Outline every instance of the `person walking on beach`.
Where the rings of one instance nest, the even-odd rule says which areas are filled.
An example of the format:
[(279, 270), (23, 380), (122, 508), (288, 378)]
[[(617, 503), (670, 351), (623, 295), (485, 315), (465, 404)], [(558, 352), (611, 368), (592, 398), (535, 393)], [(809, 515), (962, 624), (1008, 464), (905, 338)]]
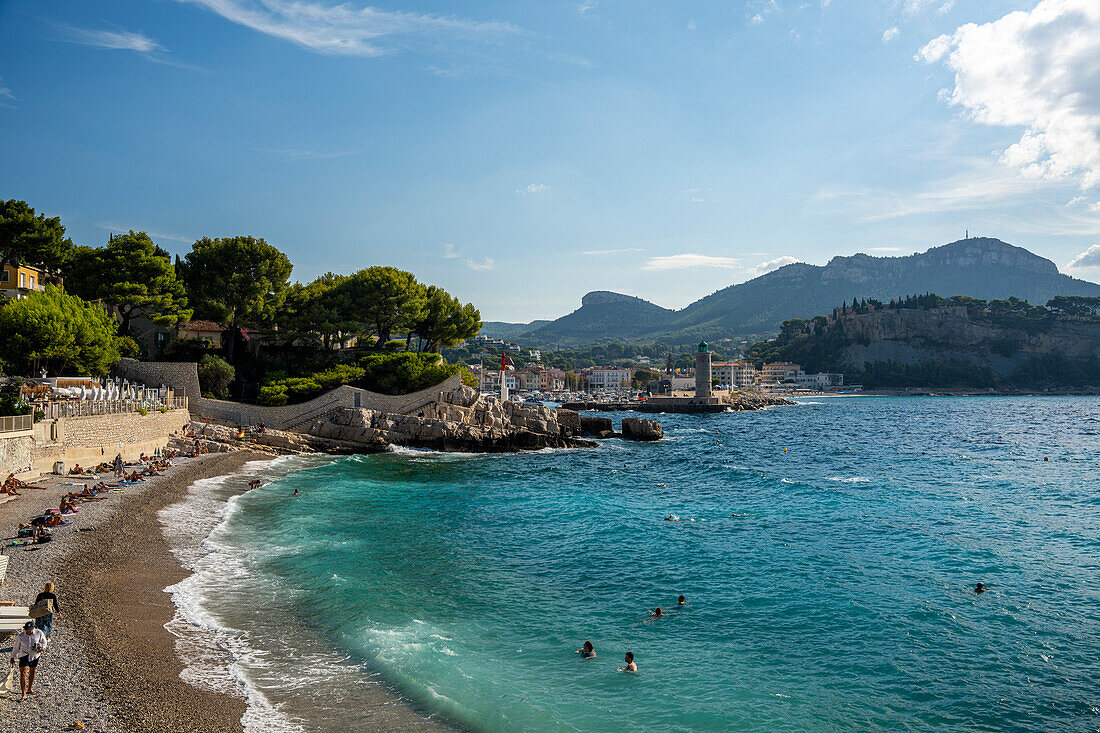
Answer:
[[(20, 702), (25, 700), (27, 696), (34, 694), (33, 687), (37, 665), (40, 657), (47, 645), (47, 640), (42, 631), (34, 627), (34, 622), (28, 621), (24, 626), (24, 631), (17, 635), (11, 654), (11, 664), (15, 665), (18, 660), (20, 671), (20, 683), (21, 695)], [(28, 667), (30, 671), (28, 676), (27, 671)]]
[(54, 618), (54, 614), (60, 614), (60, 609), (58, 600), (54, 590), (54, 584), (51, 582), (47, 582), (44, 587), (44, 591), (37, 595), (34, 606), (46, 600), (50, 611), (36, 619), (34, 623), (35, 627), (43, 632), (48, 641), (52, 634), (52, 625)]
[(113, 465), (114, 472), (116, 476), (121, 476), (124, 472), (124, 463), (122, 458), (121, 453), (117, 453), (114, 460)]

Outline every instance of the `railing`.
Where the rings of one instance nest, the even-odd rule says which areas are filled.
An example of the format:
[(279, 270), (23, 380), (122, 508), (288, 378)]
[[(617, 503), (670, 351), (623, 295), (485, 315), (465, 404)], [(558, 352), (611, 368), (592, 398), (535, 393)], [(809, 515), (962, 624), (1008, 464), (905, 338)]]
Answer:
[(148, 412), (164, 410), (187, 409), (187, 397), (175, 397), (167, 400), (155, 399), (140, 400), (136, 399), (113, 400), (55, 401), (35, 404), (35, 409), (44, 412), (44, 419), (54, 419), (70, 417), (134, 413), (144, 410)]
[(6, 416), (0, 417), (0, 433), (28, 431), (33, 429), (33, 414), (24, 414), (26, 415)]

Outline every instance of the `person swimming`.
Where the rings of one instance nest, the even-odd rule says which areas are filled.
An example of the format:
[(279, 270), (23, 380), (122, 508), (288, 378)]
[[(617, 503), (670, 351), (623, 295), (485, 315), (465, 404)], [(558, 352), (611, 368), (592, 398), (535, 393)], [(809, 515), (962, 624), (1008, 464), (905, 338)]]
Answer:
[(679, 595), (677, 603), (679, 606), (683, 606), (689, 603), (686, 599), (685, 595), (681, 594), (682, 595)]
[(664, 615), (662, 610), (660, 607), (656, 607), (653, 611), (650, 612), (652, 618), (660, 618)]
[(974, 594), (979, 594), (983, 593), (987, 590), (983, 583), (978, 582), (974, 590)]
[(634, 660), (634, 654), (631, 652), (626, 652), (625, 658), (626, 666), (621, 671), (628, 672), (637, 672), (638, 668)]
[(589, 641), (585, 641), (581, 649), (576, 650), (575, 653), (581, 654), (584, 659), (596, 658), (597, 655), (591, 642)]
[(293, 496), (299, 496), (299, 489), (297, 488), (295, 488), (293, 494)]

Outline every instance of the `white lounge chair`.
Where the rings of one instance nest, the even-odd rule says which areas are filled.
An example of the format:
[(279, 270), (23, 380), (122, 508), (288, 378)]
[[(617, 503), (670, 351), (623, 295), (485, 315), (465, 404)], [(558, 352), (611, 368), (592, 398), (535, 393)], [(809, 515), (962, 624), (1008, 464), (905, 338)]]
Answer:
[(0, 605), (0, 620), (16, 618), (23, 619), (25, 621), (29, 616), (29, 606)]
[(0, 585), (3, 585), (6, 579), (6, 574), (10, 557), (5, 555), (0, 555)]

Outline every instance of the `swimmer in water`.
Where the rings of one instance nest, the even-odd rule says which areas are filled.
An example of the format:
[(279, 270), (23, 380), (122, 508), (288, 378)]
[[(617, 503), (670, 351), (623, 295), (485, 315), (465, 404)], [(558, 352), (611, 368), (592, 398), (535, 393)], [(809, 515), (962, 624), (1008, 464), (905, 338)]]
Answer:
[(653, 619), (660, 618), (664, 615), (662, 610), (660, 607), (656, 607), (653, 611), (650, 611), (651, 616), (649, 616)]
[(585, 641), (581, 649), (576, 650), (575, 653), (581, 654), (584, 659), (596, 658), (597, 655), (591, 642), (589, 641)]
[(983, 583), (978, 582), (974, 590), (974, 594), (979, 594), (983, 593), (987, 590)]
[(687, 601), (685, 595), (680, 594), (682, 595), (679, 595), (677, 605), (682, 606), (686, 605), (690, 601)]
[(627, 672), (637, 672), (638, 670), (636, 663), (634, 661), (634, 654), (631, 652), (626, 652), (625, 658), (626, 666), (621, 670)]
[(299, 489), (297, 488), (296, 487), (293, 493), (294, 496), (299, 496)]

